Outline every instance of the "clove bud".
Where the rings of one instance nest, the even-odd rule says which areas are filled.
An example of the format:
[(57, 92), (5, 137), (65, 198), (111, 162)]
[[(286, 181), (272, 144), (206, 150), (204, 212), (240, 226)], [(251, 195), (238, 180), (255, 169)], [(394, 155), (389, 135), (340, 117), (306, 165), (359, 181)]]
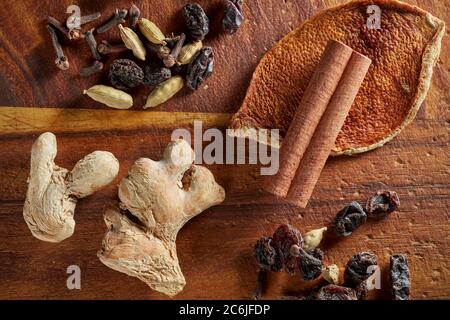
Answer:
[(98, 28), (97, 29), (97, 33), (101, 34), (106, 32), (112, 28), (120, 24), (126, 23), (125, 18), (126, 18), (128, 14), (128, 10), (125, 9), (121, 10), (117, 9), (116, 8), (115, 13), (111, 19), (109, 20), (103, 25)]
[(51, 37), (52, 43), (53, 46), (56, 54), (56, 58), (55, 63), (58, 68), (62, 70), (66, 70), (69, 69), (69, 62), (66, 56), (65, 56), (54, 27), (48, 23), (47, 28), (49, 33)]
[(168, 68), (170, 68), (174, 66), (176, 62), (182, 48), (186, 39), (186, 37), (184, 33), (182, 33), (179, 40), (169, 55), (165, 58), (163, 60), (164, 65)]
[(140, 9), (135, 5), (133, 4), (130, 9), (129, 11), (130, 17), (130, 23), (132, 28), (134, 28), (137, 26), (141, 13)]
[(97, 49), (99, 53), (103, 55), (107, 55), (111, 53), (118, 53), (127, 51), (129, 49), (123, 43), (115, 44), (110, 44), (108, 41), (104, 40), (98, 45)]
[(94, 28), (86, 32), (85, 37), (86, 40), (91, 50), (92, 56), (93, 54), (94, 59), (99, 60), (103, 59), (102, 58), (99, 53), (97, 49), (97, 44), (94, 34), (95, 29)]
[(60, 21), (53, 17), (49, 16), (47, 20), (48, 24), (53, 27), (53, 29), (57, 30), (63, 34), (67, 39), (72, 40), (77, 40), (84, 37), (84, 36), (79, 29), (72, 29), (70, 30), (65, 27)]

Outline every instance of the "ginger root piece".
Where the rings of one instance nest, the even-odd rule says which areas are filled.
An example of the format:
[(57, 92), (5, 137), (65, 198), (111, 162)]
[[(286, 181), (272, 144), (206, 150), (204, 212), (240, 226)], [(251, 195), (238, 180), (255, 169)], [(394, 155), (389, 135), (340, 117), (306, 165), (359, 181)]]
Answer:
[(79, 160), (72, 171), (57, 166), (54, 162), (57, 152), (56, 136), (52, 133), (48, 132), (39, 136), (32, 146), (31, 157), (31, 165), (28, 183), (28, 189), (23, 211), (24, 218), (33, 235), (40, 240), (51, 242), (59, 242), (71, 236), (75, 229), (74, 210), (78, 199), (88, 196), (112, 182), (119, 172), (119, 162), (110, 152), (96, 151)]
[(170, 296), (174, 296), (183, 290), (186, 282), (180, 268), (176, 250), (176, 238), (178, 232), (186, 222), (208, 208), (222, 202), (225, 198), (225, 190), (215, 182), (214, 177), (210, 171), (204, 167), (193, 165), (194, 157), (194, 152), (186, 141), (180, 139), (170, 143), (165, 150), (163, 160), (158, 162), (145, 158), (138, 159), (129, 172), (127, 177), (121, 181), (119, 188), (120, 207), (122, 211), (117, 207), (107, 207), (104, 216), (108, 229), (98, 255), (99, 259), (107, 266), (113, 269), (138, 278), (155, 290)]

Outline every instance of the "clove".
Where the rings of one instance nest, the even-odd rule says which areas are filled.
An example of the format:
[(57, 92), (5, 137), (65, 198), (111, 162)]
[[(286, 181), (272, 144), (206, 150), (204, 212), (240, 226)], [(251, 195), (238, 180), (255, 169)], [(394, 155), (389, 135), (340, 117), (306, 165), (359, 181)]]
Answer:
[(80, 75), (83, 77), (87, 77), (98, 72), (102, 71), (104, 66), (102, 62), (97, 60), (95, 60), (91, 66), (83, 68), (80, 72)]
[(128, 50), (125, 45), (124, 43), (114, 44), (110, 44), (108, 41), (104, 40), (99, 44), (97, 48), (98, 52), (103, 55), (107, 55), (111, 53), (117, 53), (124, 52)]
[(99, 12), (97, 12), (90, 15), (84, 16), (83, 15), (80, 19), (80, 25), (82, 25), (87, 24), (96, 20), (100, 18), (101, 17), (101, 13)]
[(180, 40), (180, 36), (173, 36), (169, 38), (167, 38), (163, 41), (165, 41), (167, 46), (172, 49), (175, 47), (176, 43)]
[(165, 58), (163, 60), (164, 65), (168, 68), (170, 68), (174, 66), (180, 53), (181, 49), (183, 46), (186, 39), (186, 37), (184, 33), (182, 33), (179, 40), (174, 47), (169, 55)]
[(144, 44), (149, 50), (157, 54), (158, 57), (163, 60), (169, 56), (171, 52), (171, 49), (168, 47), (163, 45), (159, 45), (148, 42)]
[(48, 24), (47, 27), (49, 33), (51, 37), (52, 43), (57, 57), (56, 58), (55, 63), (58, 68), (62, 70), (66, 70), (69, 69), (69, 62), (67, 58), (64, 54), (63, 50), (60, 43), (55, 29), (52, 25)]
[(97, 44), (94, 34), (95, 29), (93, 27), (92, 29), (86, 32), (85, 35), (86, 40), (91, 50), (93, 57), (97, 60), (101, 60), (102, 58), (98, 51), (97, 50)]
[(75, 16), (69, 16), (67, 20), (66, 21), (66, 25), (69, 30), (75, 29), (79, 29), (79, 27), (83, 25), (94, 21), (101, 17), (101, 13), (99, 12), (94, 13), (89, 15), (79, 17), (79, 23), (77, 23), (77, 17)]
[(133, 4), (130, 9), (129, 11), (130, 17), (130, 23), (132, 28), (134, 28), (136, 27), (140, 17), (141, 13), (140, 9), (135, 5)]
[(106, 32), (112, 28), (120, 24), (124, 24), (126, 22), (125, 19), (126, 18), (128, 14), (128, 10), (124, 9), (120, 10), (116, 8), (114, 16), (104, 24), (98, 28), (97, 29), (97, 33), (101, 34)]
[(50, 25), (55, 29), (62, 33), (67, 39), (72, 40), (77, 40), (84, 37), (83, 33), (78, 29), (73, 29), (69, 30), (59, 21), (56, 18), (49, 16), (47, 20), (49, 25)]
[(258, 270), (257, 283), (253, 292), (253, 297), (251, 297), (255, 300), (260, 300), (262, 297), (264, 284), (266, 277), (267, 271), (262, 269)]

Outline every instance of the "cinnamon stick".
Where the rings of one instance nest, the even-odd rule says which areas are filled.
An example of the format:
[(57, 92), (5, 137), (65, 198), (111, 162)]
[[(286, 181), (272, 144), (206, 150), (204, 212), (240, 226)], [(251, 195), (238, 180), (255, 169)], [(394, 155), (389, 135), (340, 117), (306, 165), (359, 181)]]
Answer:
[(288, 201), (302, 208), (306, 207), (309, 200), (337, 137), (342, 127), (371, 63), (370, 59), (354, 51), (347, 65), (347, 66), (326, 110), (321, 119), (297, 170), (296, 176), (292, 182), (288, 195)]
[(344, 44), (331, 39), (328, 43), (316, 69), (303, 96), (286, 135), (281, 146), (280, 153), (280, 168), (278, 173), (274, 176), (269, 176), (263, 187), (263, 189), (279, 197), (286, 197), (288, 193), (291, 183), (295, 176), (297, 169), (324, 112), (330, 100), (338, 85), (340, 79), (352, 54), (352, 49)]

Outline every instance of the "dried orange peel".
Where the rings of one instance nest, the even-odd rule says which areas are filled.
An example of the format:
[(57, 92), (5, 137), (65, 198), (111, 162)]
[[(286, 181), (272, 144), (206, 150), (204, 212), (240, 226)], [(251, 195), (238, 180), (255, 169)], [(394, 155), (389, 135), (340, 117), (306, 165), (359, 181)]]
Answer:
[[(363, 0), (349, 3), (322, 11), (302, 24), (276, 44), (263, 58), (255, 71), (244, 101), (239, 111), (234, 115), (230, 127), (234, 129), (242, 129), (235, 135), (255, 137), (253, 128), (280, 129), (281, 138), (285, 135), (304, 92), (328, 41), (333, 39), (343, 42), (355, 50), (370, 58), (373, 62), (354, 102), (350, 112), (332, 150), (333, 155), (362, 153), (380, 147), (395, 137), (412, 121), (425, 98), (430, 86), (433, 68), (438, 59), (445, 28), (444, 22), (418, 7), (398, 1), (376, 0)], [(369, 28), (367, 22), (371, 15), (367, 8), (372, 5), (377, 5), (381, 10), (380, 29)]]

